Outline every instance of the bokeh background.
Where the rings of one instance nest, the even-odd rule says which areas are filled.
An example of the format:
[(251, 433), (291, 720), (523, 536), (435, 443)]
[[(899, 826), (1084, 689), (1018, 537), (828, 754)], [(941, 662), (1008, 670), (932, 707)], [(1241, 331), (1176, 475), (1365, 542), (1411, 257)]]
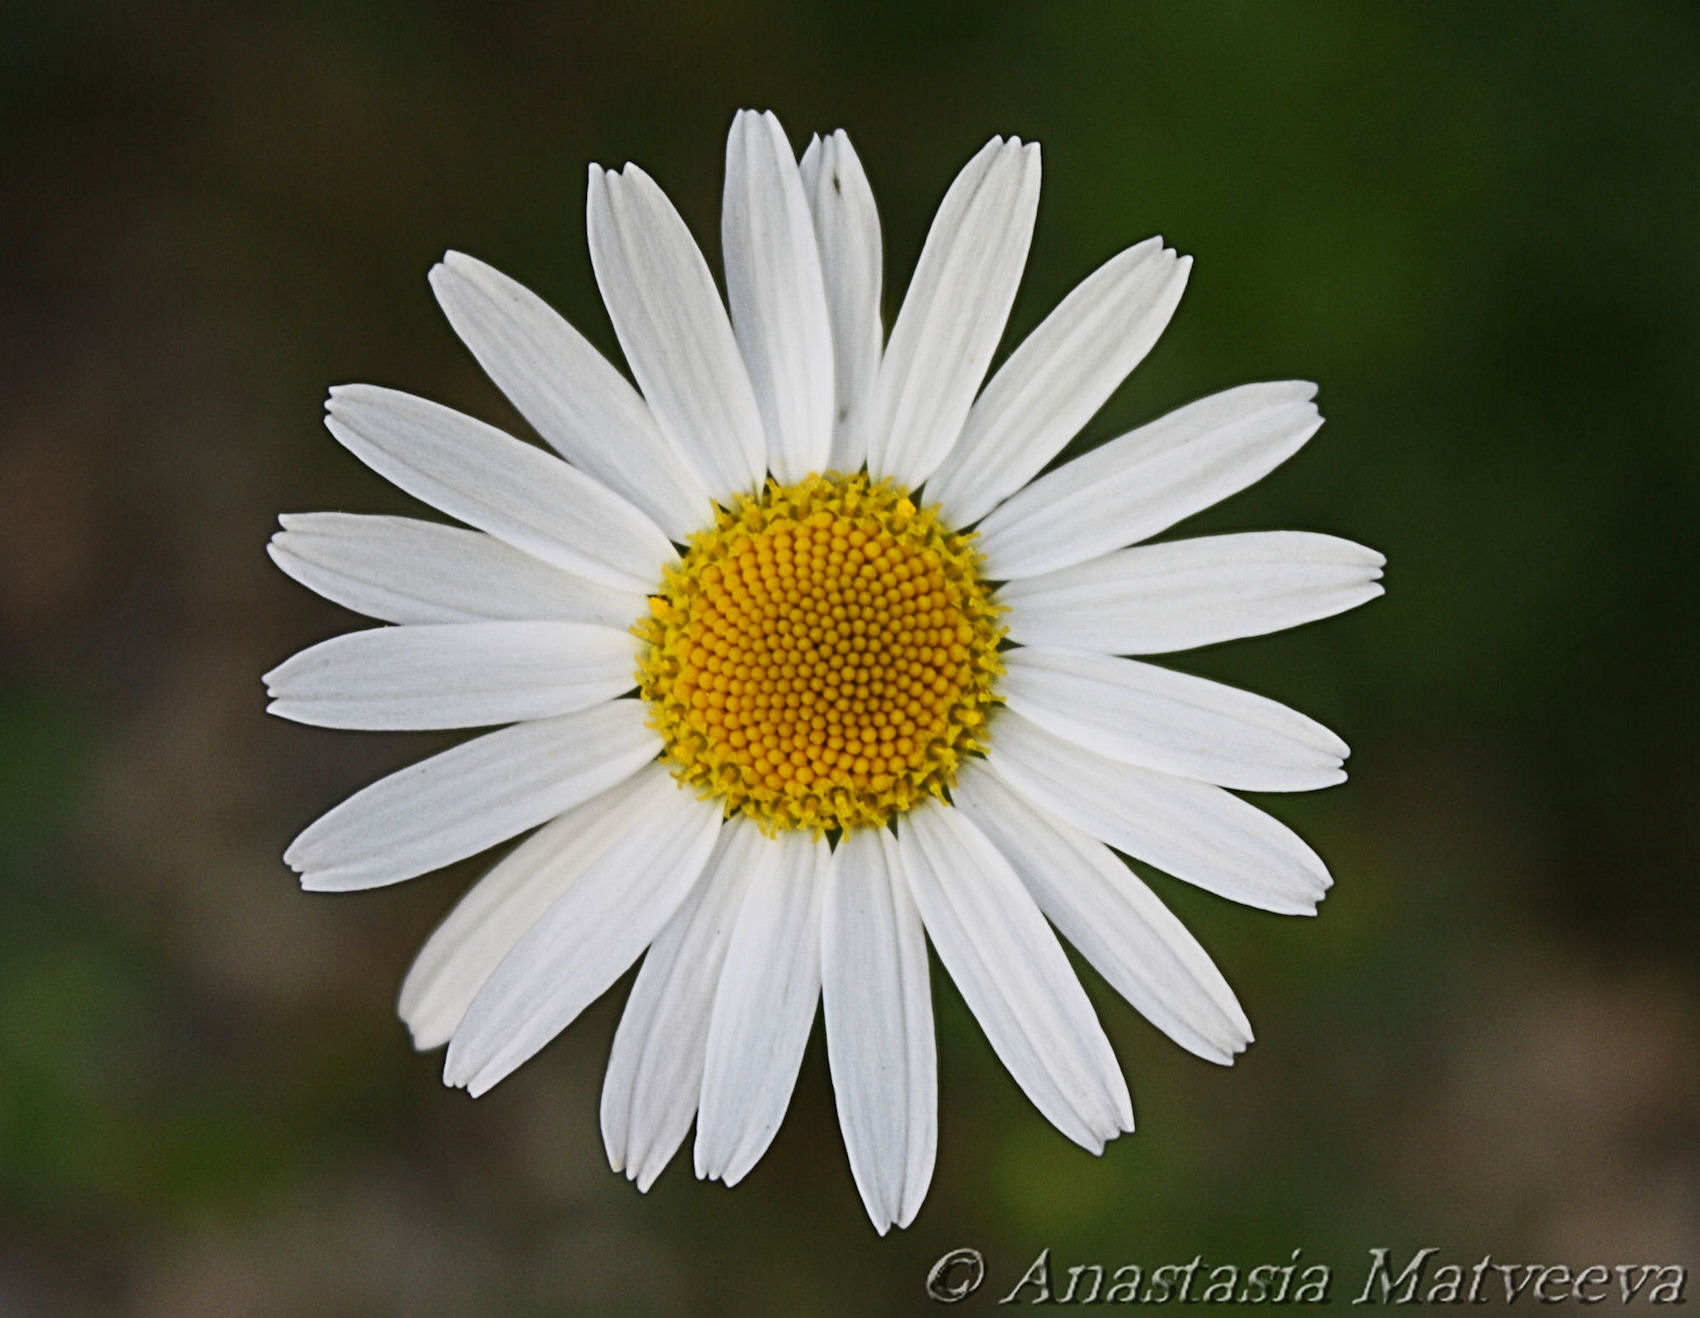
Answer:
[[(1359, 1289), (1369, 1246), (1549, 1263), (1700, 1263), (1700, 1029), (1694, 520), (1700, 479), (1700, 11), (1684, 3), (1165, 5), (642, 0), (636, 4), (18, 4), (0, 16), (0, 868), (0, 1314), (214, 1315), (922, 1313), (928, 1264), (957, 1245), (983, 1249), (992, 1276), (966, 1307), (992, 1307), (1044, 1245), (1068, 1262), (1331, 1262), (1336, 1305)], [(783, 1132), (736, 1191), (694, 1181), (685, 1154), (645, 1198), (605, 1167), (596, 1096), (625, 981), (534, 1062), (477, 1103), (443, 1086), (392, 1015), (409, 957), (482, 862), (367, 895), (303, 895), (278, 858), (292, 834), (350, 790), (447, 739), (322, 732), (266, 719), (258, 675), (294, 650), (356, 623), (273, 571), (262, 549), (280, 510), (419, 511), (331, 442), (318, 421), (327, 385), (361, 379), (419, 391), (525, 431), (439, 317), (423, 277), (446, 246), (470, 251), (534, 286), (613, 354), (583, 243), (585, 164), (639, 161), (670, 191), (716, 265), (724, 130), (739, 105), (776, 108), (794, 139), (844, 125), (866, 161), (885, 221), (888, 322), (938, 201), (958, 166), (994, 131), (1044, 143), (1045, 197), (1007, 348), (1100, 260), (1155, 231), (1199, 262), (1174, 327), (1084, 437), (1097, 442), (1203, 393), (1255, 378), (1316, 378), (1329, 424), (1298, 458), (1187, 530), (1295, 527), (1350, 535), (1389, 554), (1387, 599), (1303, 631), (1185, 656), (1183, 665), (1286, 699), (1339, 729), (1356, 749), (1348, 786), (1271, 805), (1329, 859), (1338, 884), (1315, 921), (1268, 916), (1153, 879), (1227, 971), (1260, 1035), (1231, 1071), (1186, 1056), (1085, 974), (1132, 1084), (1141, 1129), (1094, 1160), (1054, 1133), (1020, 1095), (935, 966), (942, 1095), (938, 1174), (916, 1225), (881, 1242), (864, 1219), (841, 1149), (818, 1025)]]

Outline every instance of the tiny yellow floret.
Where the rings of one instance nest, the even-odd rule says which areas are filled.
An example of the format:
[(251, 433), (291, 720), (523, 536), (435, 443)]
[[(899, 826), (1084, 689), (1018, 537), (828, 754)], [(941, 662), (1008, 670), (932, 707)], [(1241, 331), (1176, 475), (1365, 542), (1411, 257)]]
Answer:
[(1000, 673), (998, 608), (980, 577), (972, 533), (953, 533), (939, 524), (936, 507), (919, 510), (904, 490), (888, 481), (829, 473), (736, 499), (672, 566), (635, 631), (644, 642), (637, 680), (676, 776), (703, 795), (720, 797), (726, 814), (744, 813), (769, 834), (791, 827), (815, 832), (877, 826), (951, 786), (963, 755), (976, 751)]

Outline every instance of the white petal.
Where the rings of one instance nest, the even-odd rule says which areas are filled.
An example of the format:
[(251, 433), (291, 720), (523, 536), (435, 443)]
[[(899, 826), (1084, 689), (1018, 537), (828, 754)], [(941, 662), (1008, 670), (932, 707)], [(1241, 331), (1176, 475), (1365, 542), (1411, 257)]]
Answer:
[(713, 497), (726, 502), (733, 493), (754, 494), (761, 485), (766, 459), (761, 416), (726, 313), (707, 266), (682, 219), (653, 180), (634, 164), (617, 173), (590, 167), (587, 215), (589, 246), (596, 278), (629, 365), (660, 427), (703, 476)]
[(661, 740), (646, 725), (647, 708), (641, 700), (617, 700), (572, 714), (520, 724), (480, 736), (389, 775), (354, 794), (302, 831), (283, 859), (301, 874), (303, 887), (315, 890), (348, 890), (375, 887), (410, 878), (470, 856), (541, 823), (623, 781), (661, 751)]
[(343, 634), (304, 650), (265, 675), (273, 715), (319, 726), (379, 730), (410, 730), (490, 726), (569, 713), (609, 700), (634, 687), (638, 641), (629, 632), (588, 624), (557, 622), (482, 622), (389, 627)]
[(933, 1173), (937, 1136), (937, 1066), (925, 934), (906, 882), (888, 868), (878, 834), (862, 827), (844, 835), (829, 866), (822, 924), (822, 1000), (835, 1100), (854, 1179), (875, 1228), (882, 1236), (892, 1225), (907, 1226), (917, 1212)]
[(445, 1062), (444, 1080), (479, 1097), (538, 1051), (627, 970), (670, 918), (698, 878), (721, 828), (719, 808), (682, 788), (663, 765), (646, 768), (627, 808), (628, 826), (611, 846), (586, 867), (510, 951), (477, 994), (454, 1033)]
[(1132, 1103), (1116, 1058), (1058, 941), (1007, 860), (960, 810), (930, 802), (905, 814), (895, 844), (882, 832), (882, 844), (904, 874), (937, 953), (1006, 1068), (1038, 1108), (1066, 1136), (1095, 1153), (1119, 1133), (1133, 1129)]
[(1040, 158), (1038, 145), (994, 138), (965, 166), (941, 202), (890, 338), (870, 401), (866, 431), (870, 474), (892, 477), (913, 489), (929, 476), (956, 441), (1001, 336), (1024, 265), (1036, 213), (1040, 181)]
[(768, 467), (783, 484), (826, 470), (831, 446), (834, 409), (834, 358), (820, 256), (795, 157), (774, 114), (740, 111), (728, 137), (722, 220), (723, 256), (731, 320), (764, 424)]
[(820, 992), (820, 922), (822, 879), (828, 846), (800, 830), (786, 830), (760, 847), (715, 994), (700, 1101), (694, 1156), (697, 1177), (735, 1184), (747, 1174), (774, 1138), (790, 1099)]
[(1063, 568), (1146, 538), (1254, 483), (1298, 450), (1323, 424), (1312, 400), (1316, 386), (1305, 381), (1242, 386), (1202, 399), (1107, 443), (1039, 479), (993, 511), (979, 528), (988, 578), (1005, 581)]
[(755, 862), (756, 849), (768, 845), (757, 827), (739, 816), (726, 821), (701, 878), (646, 954), (616, 1031), (602, 1093), (600, 1118), (610, 1164), (646, 1192), (681, 1144), (697, 1111), (714, 995), (730, 938)]
[(825, 139), (813, 138), (799, 165), (818, 243), (834, 349), (836, 412), (829, 466), (844, 473), (857, 471), (867, 458), (863, 425), (868, 399), (880, 364), (883, 335), (880, 309), (882, 282), (882, 238), (877, 209), (864, 169), (846, 134), (841, 129)]
[(1218, 895), (1258, 908), (1286, 914), (1311, 914), (1332, 882), (1322, 861), (1288, 827), (1220, 787), (1112, 761), (1042, 730), (1008, 709), (997, 718), (987, 763), (1003, 780), (1040, 807), (1127, 854)]
[(470, 256), (450, 251), (430, 273), (430, 282), (450, 323), (490, 377), (543, 438), (569, 460), (644, 511), (672, 540), (682, 542), (711, 521), (710, 494), (703, 478), (663, 434), (637, 391), (574, 327), (529, 289)]
[(997, 590), (1011, 641), (1126, 654), (1162, 653), (1281, 630), (1344, 612), (1384, 593), (1378, 582), (1384, 560), (1378, 552), (1332, 536), (1300, 532), (1267, 532), (1212, 536), (1129, 548), (1065, 569), (1007, 583)]
[(928, 487), (927, 499), (942, 502), (945, 519), (953, 526), (970, 525), (1041, 470), (1087, 422), (1153, 347), (1179, 303), (1191, 264), (1153, 238), (1117, 255), (1084, 280), (1008, 358), (973, 405), (959, 439)]
[(476, 994), (510, 950), (567, 888), (618, 839), (647, 820), (653, 773), (644, 769), (616, 786), (572, 808), (521, 843), (471, 887), (422, 947), (402, 986), (397, 1009), (421, 1051), (447, 1043)]
[(1202, 678), (1127, 659), (1080, 651), (1017, 647), (1002, 654), (1006, 670), (997, 687), (1007, 706), (1054, 734), (1113, 759), (1241, 790), (1302, 792), (1344, 781), (1345, 744), (1321, 724), (1272, 700)]
[(557, 567), (620, 590), (646, 592), (656, 588), (663, 566), (677, 558), (661, 529), (631, 504), (558, 458), (452, 409), (400, 392), (368, 385), (333, 387), (327, 406), (327, 429), (362, 461), (403, 489), (435, 507)]
[(1228, 1065), (1252, 1038), (1251, 1028), (1237, 999), (1206, 952), (1180, 922), (1118, 856), (1080, 830), (1035, 807), (977, 762), (966, 765), (953, 792), (953, 800), (1010, 862), (1046, 916), (1135, 1008), (1184, 1048), (1209, 1060)]
[(327, 599), (365, 615), (392, 623), (430, 623), (536, 619), (594, 623), (624, 629), (645, 613), (645, 598), (637, 592), (619, 590), (567, 573), (481, 532), (408, 518), (326, 512), (282, 515), (283, 530), (273, 537), (267, 549), (281, 570)]

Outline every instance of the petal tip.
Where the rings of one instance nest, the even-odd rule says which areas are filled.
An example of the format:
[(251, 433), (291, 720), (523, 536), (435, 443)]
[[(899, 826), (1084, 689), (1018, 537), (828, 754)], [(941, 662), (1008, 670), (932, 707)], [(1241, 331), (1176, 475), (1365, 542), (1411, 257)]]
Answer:
[(443, 1046), (449, 1041), (450, 1033), (427, 1019), (416, 1017), (410, 1020), (405, 1014), (402, 1018), (408, 1030), (412, 1045), (417, 1052), (427, 1052)]

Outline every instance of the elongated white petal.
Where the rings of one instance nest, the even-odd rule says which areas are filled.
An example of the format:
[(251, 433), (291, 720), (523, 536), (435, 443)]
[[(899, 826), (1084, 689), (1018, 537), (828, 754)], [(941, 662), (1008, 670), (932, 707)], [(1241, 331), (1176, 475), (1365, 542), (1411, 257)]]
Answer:
[(870, 401), (866, 429), (869, 471), (876, 477), (890, 476), (913, 489), (930, 475), (956, 441), (1004, 328), (1025, 262), (1037, 208), (1040, 180), (1039, 146), (994, 138), (965, 166), (941, 202), (890, 338)]
[(865, 171), (846, 134), (840, 129), (825, 139), (813, 138), (799, 165), (811, 212), (819, 249), (834, 350), (836, 411), (829, 466), (844, 473), (859, 470), (866, 458), (866, 440), (863, 431), (867, 402), (880, 364), (883, 336), (880, 309), (882, 285), (882, 238), (877, 209)]
[(729, 1187), (741, 1180), (770, 1145), (789, 1102), (820, 992), (820, 922), (822, 881), (828, 847), (800, 830), (786, 830), (760, 848), (729, 945), (714, 1000), (701, 1093), (694, 1156), (698, 1178), (723, 1180)]
[(1085, 993), (1044, 917), (1004, 856), (960, 810), (930, 802), (904, 815), (895, 844), (882, 831), (880, 839), (904, 874), (935, 949), (1004, 1065), (1038, 1108), (1066, 1136), (1095, 1153), (1119, 1133), (1134, 1129), (1131, 1102), (1120, 1068)]
[(795, 157), (773, 113), (740, 111), (728, 137), (722, 220), (723, 256), (731, 320), (767, 434), (767, 466), (783, 484), (827, 469), (834, 416), (834, 356), (819, 252)]
[(450, 323), (490, 377), (540, 435), (570, 461), (645, 512), (672, 539), (681, 543), (711, 520), (710, 493), (701, 475), (663, 434), (640, 395), (575, 328), (532, 291), (476, 259), (452, 250), (430, 273), (430, 282)]
[(1311, 399), (1316, 387), (1306, 381), (1247, 385), (1199, 400), (1089, 452), (1019, 491), (987, 517), (979, 529), (988, 577), (999, 580), (1027, 577), (1072, 565), (1144, 539), (1254, 483), (1302, 447), (1323, 423)]
[(625, 629), (646, 612), (645, 598), (637, 592), (615, 589), (563, 571), (482, 532), (406, 518), (328, 512), (282, 515), (282, 529), (267, 548), (281, 570), (323, 597), (369, 617), (401, 624), (535, 620), (584, 622)]
[(835, 1101), (854, 1179), (874, 1227), (882, 1236), (892, 1225), (907, 1226), (918, 1210), (933, 1172), (937, 1138), (937, 1065), (925, 935), (907, 883), (889, 869), (877, 833), (858, 828), (844, 835), (829, 867), (822, 922), (822, 1000)]
[(645, 769), (561, 815), (520, 844), (473, 885), (421, 948), (402, 986), (397, 1009), (421, 1051), (447, 1043), (476, 994), (512, 948), (566, 889), (618, 839), (647, 822), (653, 774)]
[(1010, 862), (1046, 916), (1135, 1008), (1184, 1048), (1206, 1059), (1227, 1065), (1252, 1039), (1251, 1027), (1235, 995), (1205, 951), (1181, 923), (1116, 855), (1080, 830), (1029, 803), (978, 762), (968, 764), (953, 791), (953, 800)]
[(946, 520), (955, 527), (971, 524), (1033, 477), (1078, 433), (1157, 342), (1179, 302), (1192, 264), (1153, 238), (1115, 256), (1074, 289), (1002, 365), (973, 405), (959, 439), (929, 484), (927, 498), (941, 502)]
[(452, 409), (400, 392), (366, 384), (333, 387), (327, 406), (327, 429), (362, 461), (395, 484), (433, 506), (557, 567), (619, 590), (645, 592), (655, 588), (664, 565), (677, 560), (671, 544), (651, 520), (619, 496), (556, 457)]
[(595, 276), (629, 365), (660, 427), (703, 476), (713, 497), (724, 502), (734, 493), (753, 494), (760, 486), (766, 462), (762, 419), (725, 310), (703, 257), (680, 216), (653, 180), (634, 164), (617, 173), (590, 166), (587, 212), (589, 245)]
[(480, 1096), (536, 1053), (627, 970), (670, 918), (697, 880), (712, 849), (721, 824), (719, 808), (681, 787), (663, 765), (646, 767), (626, 809), (629, 826), (564, 891), (507, 954), (474, 998), (454, 1033), (445, 1061), (444, 1081)]
[(1382, 554), (1336, 537), (1304, 532), (1264, 532), (1214, 536), (1129, 548), (1056, 572), (1009, 582), (998, 589), (998, 600), (1009, 609), (1003, 620), (1012, 641), (1125, 654), (1163, 653), (1277, 631), (1337, 614), (1381, 595)]
[(602, 1093), (601, 1122), (609, 1162), (646, 1192), (681, 1144), (695, 1115), (703, 1075), (711, 1010), (726, 951), (760, 849), (768, 845), (757, 827), (740, 816), (727, 820), (701, 878), (648, 950), (616, 1031)]
[(1205, 890), (1254, 907), (1286, 914), (1312, 914), (1332, 881), (1320, 858), (1284, 824), (1220, 787), (1113, 761), (1046, 732), (1008, 709), (997, 718), (988, 764), (1003, 780), (1035, 804), (1099, 840)]
[(646, 725), (647, 709), (642, 701), (618, 700), (555, 718), (523, 723), (478, 737), (389, 775), (354, 794), (304, 830), (286, 851), (284, 860), (301, 874), (304, 888), (327, 891), (370, 888), (410, 878), (474, 854), (532, 828), (624, 780), (661, 751), (661, 740)]
[(634, 688), (638, 641), (628, 632), (587, 624), (555, 622), (487, 622), (389, 627), (343, 634), (304, 650), (266, 674), (271, 714), (316, 726), (381, 730), (408, 730), (477, 727), (544, 718), (588, 708)]
[(998, 686), (1007, 706), (1048, 731), (1109, 758), (1245, 791), (1307, 791), (1343, 781), (1347, 746), (1323, 725), (1274, 701), (1226, 685), (1136, 661), (1088, 652), (1019, 646), (1002, 654), (1006, 670)]

